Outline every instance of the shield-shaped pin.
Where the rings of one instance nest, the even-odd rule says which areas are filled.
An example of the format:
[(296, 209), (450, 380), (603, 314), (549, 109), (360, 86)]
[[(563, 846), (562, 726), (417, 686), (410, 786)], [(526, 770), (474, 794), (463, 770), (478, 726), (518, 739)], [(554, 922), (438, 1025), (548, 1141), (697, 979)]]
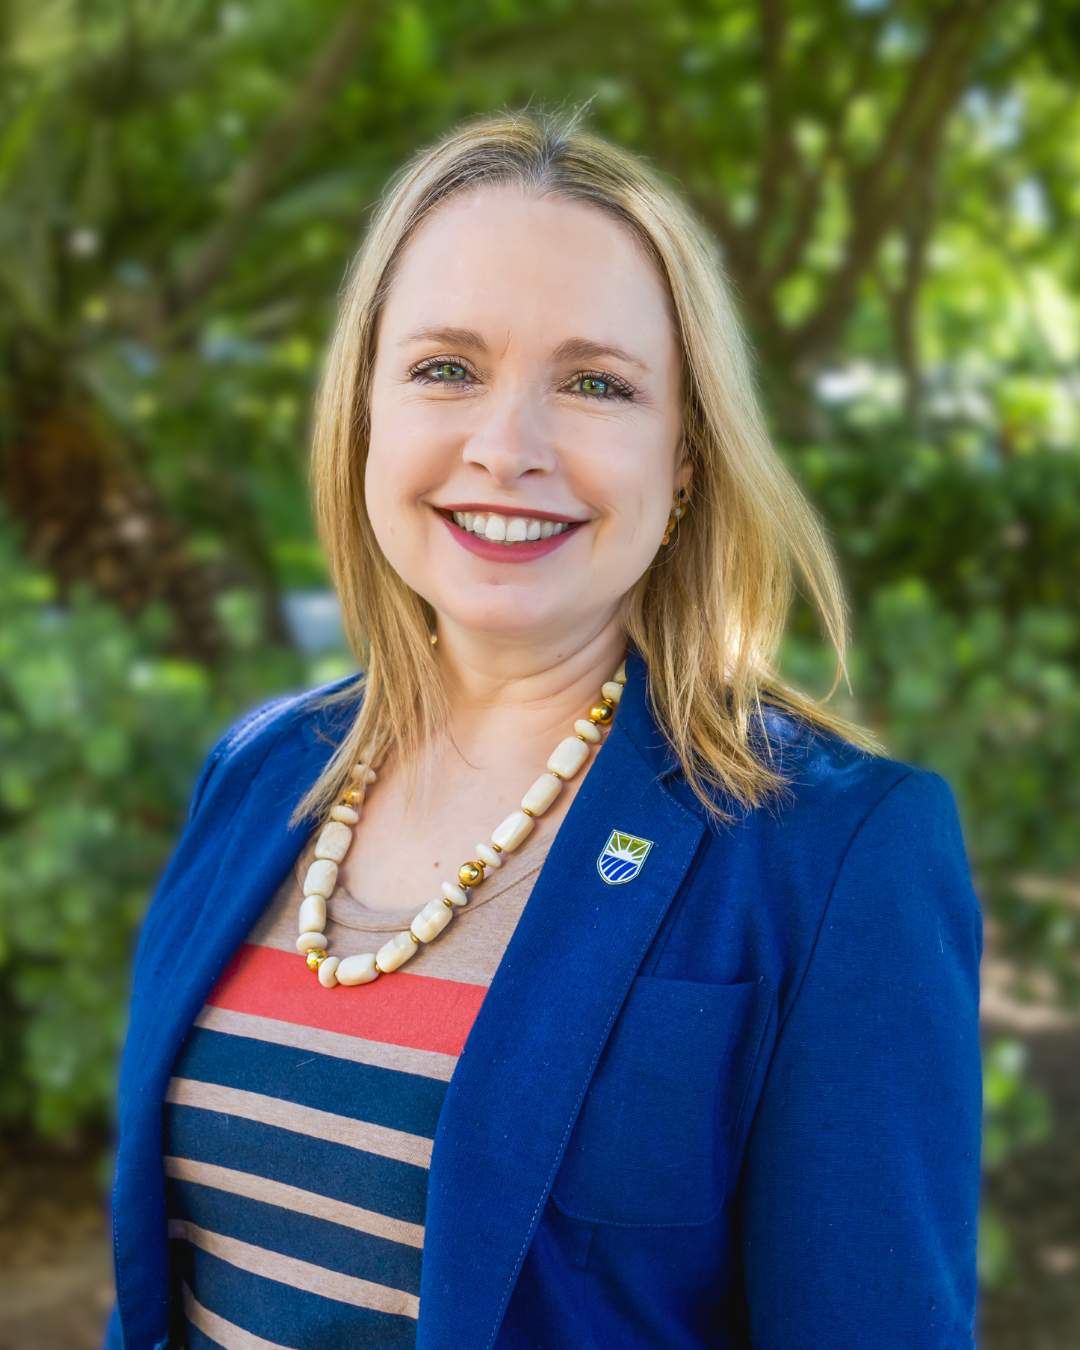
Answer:
[(652, 841), (613, 829), (603, 849), (597, 859), (597, 869), (604, 881), (612, 885), (624, 884), (638, 875), (647, 856), (653, 845)]

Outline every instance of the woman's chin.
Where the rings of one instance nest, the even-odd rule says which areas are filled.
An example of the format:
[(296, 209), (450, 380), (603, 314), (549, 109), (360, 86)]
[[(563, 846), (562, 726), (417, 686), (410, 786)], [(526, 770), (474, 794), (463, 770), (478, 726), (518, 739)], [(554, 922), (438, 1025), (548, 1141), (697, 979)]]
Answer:
[(461, 597), (457, 595), (453, 609), (440, 609), (436, 601), (435, 607), (447, 620), (469, 638), (502, 642), (513, 641), (525, 644), (536, 642), (548, 646), (565, 632), (565, 617), (556, 606), (531, 608), (523, 614), (520, 605), (494, 609), (488, 606), (474, 610), (461, 610)]

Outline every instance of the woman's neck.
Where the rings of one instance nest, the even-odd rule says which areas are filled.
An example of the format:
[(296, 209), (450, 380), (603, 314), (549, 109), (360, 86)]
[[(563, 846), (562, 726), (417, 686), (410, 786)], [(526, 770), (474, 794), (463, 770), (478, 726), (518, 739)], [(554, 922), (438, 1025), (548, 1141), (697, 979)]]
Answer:
[(510, 758), (543, 763), (560, 739), (571, 734), (574, 720), (585, 716), (599, 695), (602, 684), (611, 679), (625, 656), (627, 640), (621, 627), (613, 623), (581, 642), (539, 646), (496, 644), (476, 640), (469, 633), (440, 626), (436, 654), (446, 681), (451, 711), (447, 737), (469, 763), (485, 769)]

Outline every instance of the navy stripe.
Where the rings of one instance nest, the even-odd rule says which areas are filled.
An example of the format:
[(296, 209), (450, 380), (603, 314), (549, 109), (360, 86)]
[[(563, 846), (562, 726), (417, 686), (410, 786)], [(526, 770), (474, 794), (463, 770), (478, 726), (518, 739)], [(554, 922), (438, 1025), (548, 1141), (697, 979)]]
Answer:
[(427, 1168), (226, 1113), (169, 1102), (165, 1130), (167, 1154), (230, 1168), (292, 1185), (416, 1224), (423, 1224), (426, 1204)]
[[(197, 1294), (199, 1301), (211, 1311), (251, 1333), (298, 1350), (355, 1350), (359, 1347), (376, 1347), (380, 1350), (415, 1346), (417, 1319), (404, 1315), (391, 1314), (339, 1302), (240, 1269), (185, 1240), (195, 1275), (188, 1281), (194, 1291), (212, 1290), (212, 1301)], [(171, 1246), (178, 1245), (178, 1239), (171, 1239)]]
[(265, 1094), (297, 1104), (380, 1124), (433, 1139), (448, 1082), (397, 1069), (360, 1063), (304, 1049), (194, 1026), (172, 1069), (174, 1075)]
[(213, 1339), (200, 1330), (193, 1324), (189, 1323), (186, 1328), (187, 1336), (187, 1342), (189, 1350), (223, 1350), (219, 1342)]
[(167, 1178), (171, 1214), (182, 1214), (205, 1229), (312, 1264), (418, 1295), (420, 1284), (421, 1251), (414, 1247), (273, 1204), (173, 1177)]

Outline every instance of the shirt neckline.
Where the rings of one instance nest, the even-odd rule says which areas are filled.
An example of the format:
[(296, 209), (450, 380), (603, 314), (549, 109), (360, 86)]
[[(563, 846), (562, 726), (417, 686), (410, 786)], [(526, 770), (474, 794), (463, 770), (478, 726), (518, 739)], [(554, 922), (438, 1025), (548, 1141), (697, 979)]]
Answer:
[[(407, 927), (426, 901), (438, 897), (433, 894), (409, 904), (391, 909), (373, 909), (339, 883), (327, 901), (327, 921), (341, 928), (368, 931), (400, 930)], [(466, 914), (496, 899), (514, 886), (539, 872), (544, 864), (551, 841), (549, 837), (531, 858), (529, 867), (523, 871), (514, 867), (513, 863), (524, 860), (524, 855), (513, 853), (504, 868), (490, 875), (488, 880), (458, 913)], [(294, 893), (302, 892), (303, 877), (310, 863), (318, 830), (309, 840), (295, 862), (292, 873)]]

